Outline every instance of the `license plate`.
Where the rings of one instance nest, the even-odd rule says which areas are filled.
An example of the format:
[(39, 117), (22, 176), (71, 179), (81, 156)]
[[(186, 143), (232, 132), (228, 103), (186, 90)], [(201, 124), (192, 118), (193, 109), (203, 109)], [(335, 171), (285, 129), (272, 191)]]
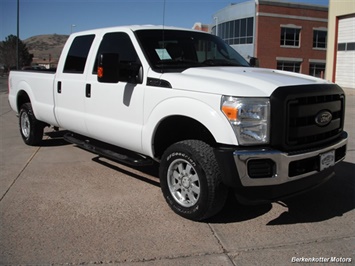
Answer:
[(322, 154), (320, 154), (320, 171), (321, 171), (329, 167), (334, 166), (335, 162), (335, 151), (333, 150)]

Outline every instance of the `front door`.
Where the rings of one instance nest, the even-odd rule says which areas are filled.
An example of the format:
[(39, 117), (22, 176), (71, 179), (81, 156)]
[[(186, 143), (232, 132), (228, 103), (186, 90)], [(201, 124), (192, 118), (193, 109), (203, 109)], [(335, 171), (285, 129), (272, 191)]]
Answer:
[[(90, 136), (100, 140), (106, 142), (137, 152), (141, 151), (141, 133), (143, 121), (143, 108), (144, 86), (134, 78), (135, 74), (131, 69), (138, 69), (141, 65), (137, 54), (130, 38), (128, 34), (124, 32), (106, 33), (103, 37), (96, 58), (92, 63), (92, 70), (87, 76), (85, 104), (85, 120)], [(119, 76), (119, 81), (114, 83), (98, 81), (97, 73), (98, 59), (101, 53), (112, 54), (118, 54), (120, 67)]]

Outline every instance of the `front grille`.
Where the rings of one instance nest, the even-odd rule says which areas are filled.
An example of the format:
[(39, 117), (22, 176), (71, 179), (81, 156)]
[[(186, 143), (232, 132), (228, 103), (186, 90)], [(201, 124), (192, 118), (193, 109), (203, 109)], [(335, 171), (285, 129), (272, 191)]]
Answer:
[[(288, 131), (287, 144), (290, 146), (307, 145), (305, 144), (316, 143), (325, 140), (331, 139), (333, 137), (338, 135), (342, 130), (342, 114), (344, 99), (341, 95), (327, 95), (325, 96), (316, 96), (297, 98), (289, 103), (287, 107), (289, 115), (287, 123)], [(324, 126), (320, 126), (316, 124), (315, 117), (323, 110), (330, 112), (332, 116), (332, 118), (328, 125)]]
[(273, 146), (285, 151), (295, 151), (320, 146), (335, 139), (340, 136), (341, 132), (343, 131), (345, 98), (344, 93), (341, 88), (333, 84), (313, 85), (282, 87), (278, 88), (271, 96), (271, 117), (272, 121), (271, 134), (271, 142)]

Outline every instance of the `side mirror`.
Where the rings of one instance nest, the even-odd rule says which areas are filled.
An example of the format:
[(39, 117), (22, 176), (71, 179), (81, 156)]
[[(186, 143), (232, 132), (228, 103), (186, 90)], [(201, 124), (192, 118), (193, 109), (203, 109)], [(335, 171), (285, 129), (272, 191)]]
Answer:
[(254, 57), (250, 57), (250, 61), (249, 62), (250, 66), (255, 67), (259, 67), (259, 62), (258, 58)]
[(119, 79), (119, 68), (120, 70), (119, 54), (115, 53), (103, 53), (99, 55), (98, 62), (97, 77), (99, 82), (114, 83), (118, 83)]
[(123, 71), (127, 71), (127, 75), (128, 77), (127, 81), (133, 83), (142, 84), (143, 82), (143, 68), (140, 63), (130, 63), (125, 65), (120, 69)]

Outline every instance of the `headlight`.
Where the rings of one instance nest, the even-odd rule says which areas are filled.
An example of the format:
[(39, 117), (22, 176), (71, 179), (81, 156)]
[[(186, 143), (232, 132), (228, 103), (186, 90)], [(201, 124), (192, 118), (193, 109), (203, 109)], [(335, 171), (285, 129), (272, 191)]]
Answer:
[(237, 98), (230, 96), (223, 96), (222, 98), (221, 109), (229, 121), (233, 128), (240, 145), (257, 145), (269, 143), (270, 133), (270, 103), (268, 98)]

